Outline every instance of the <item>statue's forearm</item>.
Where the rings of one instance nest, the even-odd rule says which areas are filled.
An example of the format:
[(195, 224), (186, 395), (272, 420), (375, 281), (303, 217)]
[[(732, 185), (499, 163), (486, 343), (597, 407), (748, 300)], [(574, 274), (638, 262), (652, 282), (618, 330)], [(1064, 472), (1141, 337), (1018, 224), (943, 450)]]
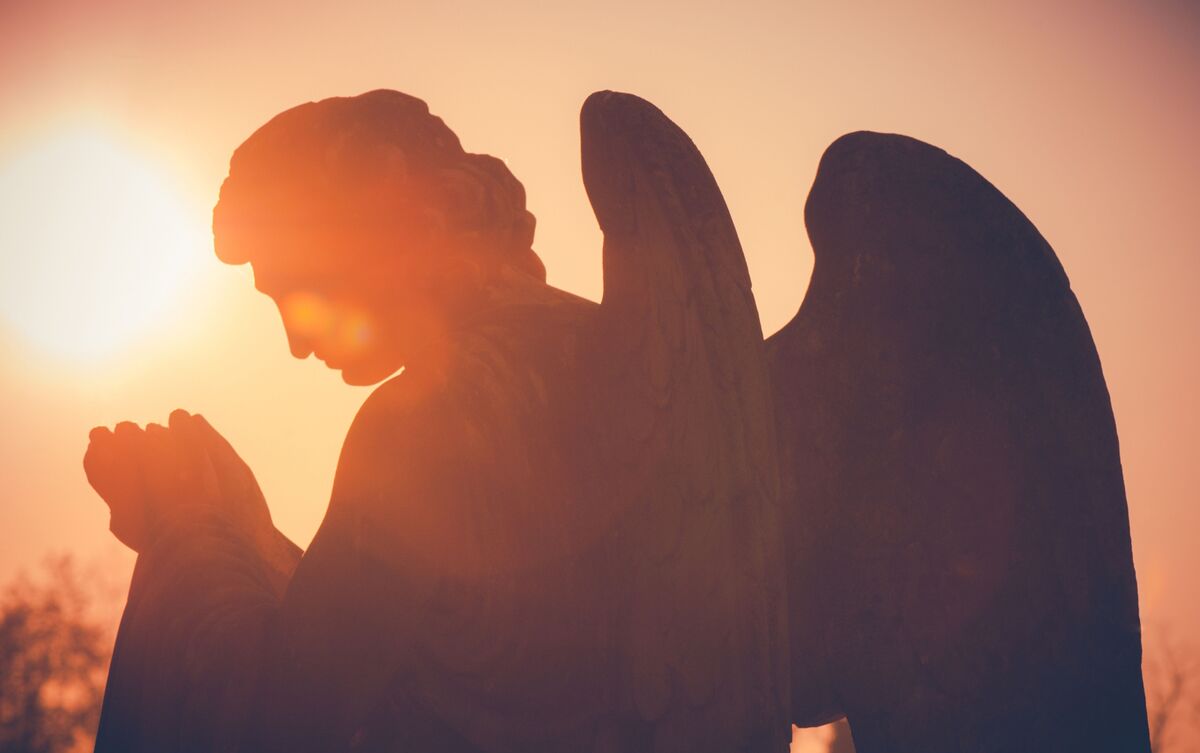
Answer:
[(178, 750), (231, 750), (241, 738), (258, 681), (264, 644), (278, 606), (276, 578), (245, 534), (231, 526), (227, 518), (211, 510), (191, 510), (164, 526), (154, 544), (139, 555), (112, 662), (96, 744), (97, 753), (167, 753)]
[(387, 595), (395, 585), (380, 569), (336, 543), (316, 543), (301, 565), (300, 550), (277, 530), (246, 532), (215, 510), (191, 510), (162, 528), (155, 544), (140, 554), (117, 640), (96, 745), (98, 753), (168, 753), (175, 750), (330, 751), (341, 750), (382, 696), (395, 671), (396, 620)]
[(275, 594), (278, 598), (282, 598), (285, 591), (303, 554), (303, 550), (278, 529), (272, 526), (269, 530), (263, 532), (253, 538), (252, 543), (265, 568)]

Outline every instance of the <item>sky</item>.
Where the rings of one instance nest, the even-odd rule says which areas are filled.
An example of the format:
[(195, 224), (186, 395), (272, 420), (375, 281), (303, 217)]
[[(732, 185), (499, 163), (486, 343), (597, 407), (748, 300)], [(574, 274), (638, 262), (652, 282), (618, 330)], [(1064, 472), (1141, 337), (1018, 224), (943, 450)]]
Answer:
[[(367, 390), (348, 387), (316, 361), (293, 360), (272, 302), (254, 291), (248, 269), (222, 266), (212, 254), (209, 216), (233, 149), (269, 117), (300, 102), (391, 87), (425, 99), (471, 150), (503, 157), (526, 189), (550, 283), (592, 299), (601, 296), (600, 237), (579, 177), (578, 109), (590, 91), (627, 90), (655, 102), (693, 137), (720, 183), (743, 241), (765, 332), (787, 323), (802, 299), (813, 263), (801, 211), (823, 149), (842, 133), (862, 129), (904, 133), (938, 145), (975, 167), (1021, 208), (1058, 252), (1091, 326), (1111, 393), (1121, 444), (1145, 629), (1200, 639), (1198, 469), (1200, 329), (1195, 287), (1200, 269), (1200, 7), (1183, 0), (1132, 2), (664, 2), (615, 0), (602, 4), (448, 0), (444, 2), (199, 2), (7, 0), (0, 2), (0, 485), (0, 579), (57, 551), (127, 569), (132, 558), (107, 533), (107, 509), (87, 485), (80, 462), (92, 425), (163, 420), (176, 406), (205, 414), (255, 470), (280, 529), (304, 546), (323, 517), (341, 440)], [(117, 227), (88, 224), (99, 206), (126, 212)], [(39, 188), (38, 175), (62, 178)]]

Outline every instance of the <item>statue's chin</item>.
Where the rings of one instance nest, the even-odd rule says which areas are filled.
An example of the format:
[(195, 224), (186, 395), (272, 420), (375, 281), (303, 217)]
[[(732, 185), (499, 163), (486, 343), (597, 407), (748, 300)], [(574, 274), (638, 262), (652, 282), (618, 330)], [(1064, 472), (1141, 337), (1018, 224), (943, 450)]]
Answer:
[(394, 368), (348, 367), (341, 369), (341, 375), (344, 382), (352, 386), (370, 386), (381, 382), (399, 370)]

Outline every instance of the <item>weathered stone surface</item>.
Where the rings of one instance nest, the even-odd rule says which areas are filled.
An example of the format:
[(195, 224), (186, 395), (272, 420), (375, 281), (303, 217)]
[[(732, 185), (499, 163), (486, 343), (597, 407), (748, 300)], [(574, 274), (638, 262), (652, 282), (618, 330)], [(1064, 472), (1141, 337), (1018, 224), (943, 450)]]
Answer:
[(811, 286), (797, 317), (769, 342), (785, 460), (795, 717), (809, 724), (845, 712), (860, 751), (1146, 750), (1148, 746), (1140, 663), (1139, 621), (1124, 488), (1109, 396), (1086, 321), (1050, 246), (1015, 206), (966, 164), (929, 145), (902, 136), (855, 132), (836, 141), (825, 154), (805, 209), (816, 260)]

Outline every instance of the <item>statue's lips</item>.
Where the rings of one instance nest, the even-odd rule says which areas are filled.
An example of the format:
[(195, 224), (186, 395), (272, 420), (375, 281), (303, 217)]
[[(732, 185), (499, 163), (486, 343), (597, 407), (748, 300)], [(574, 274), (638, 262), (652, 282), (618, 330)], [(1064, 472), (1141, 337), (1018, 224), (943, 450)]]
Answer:
[(324, 363), (327, 367), (337, 369), (341, 366), (319, 351), (314, 350), (312, 354), (313, 356)]

